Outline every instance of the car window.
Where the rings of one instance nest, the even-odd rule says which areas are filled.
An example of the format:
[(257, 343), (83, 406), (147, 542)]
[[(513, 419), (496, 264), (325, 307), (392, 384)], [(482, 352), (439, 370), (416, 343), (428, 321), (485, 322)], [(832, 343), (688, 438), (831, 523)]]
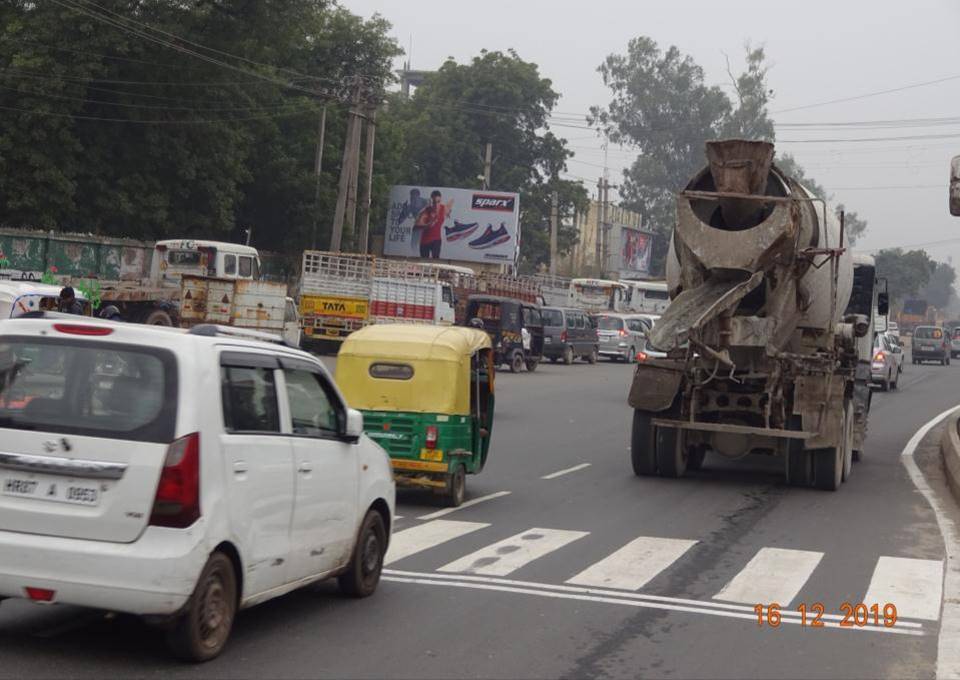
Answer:
[(441, 286), (441, 297), (442, 301), (448, 304), (453, 304), (453, 298), (452, 289), (448, 286)]
[(264, 368), (221, 366), (221, 379), (224, 425), (228, 432), (280, 432), (279, 415), (273, 369)]
[(335, 434), (339, 432), (339, 423), (338, 408), (334, 406), (331, 396), (332, 390), (324, 387), (325, 380), (321, 375), (305, 370), (294, 370), (286, 369), (284, 373), (287, 395), (290, 407), (293, 433), (301, 435), (314, 436)]
[(239, 257), (239, 264), (238, 271), (240, 277), (249, 278), (253, 277), (254, 270), (253, 263), (254, 261), (252, 257), (244, 256)]
[(543, 312), (544, 325), (551, 327), (559, 327), (564, 325), (563, 316), (562, 311), (555, 309), (544, 309)]
[(33, 337), (17, 338), (7, 337), (0, 344), (0, 426), (7, 428), (89, 436), (134, 441), (169, 442), (174, 436), (178, 400), (176, 360), (170, 352), (156, 348)]
[(237, 268), (237, 260), (235, 255), (230, 254), (226, 254), (224, 258), (224, 275), (231, 276), (235, 276)]
[(576, 329), (585, 329), (586, 325), (583, 315), (578, 314), (576, 317)]
[(619, 318), (615, 317), (604, 316), (599, 318), (598, 323), (598, 328), (602, 330), (623, 330), (623, 320)]
[(576, 328), (576, 322), (575, 315), (571, 314), (567, 314), (566, 324), (567, 328), (572, 329)]
[(635, 332), (645, 332), (645, 328), (642, 323), (639, 319), (629, 319), (627, 322), (628, 329)]

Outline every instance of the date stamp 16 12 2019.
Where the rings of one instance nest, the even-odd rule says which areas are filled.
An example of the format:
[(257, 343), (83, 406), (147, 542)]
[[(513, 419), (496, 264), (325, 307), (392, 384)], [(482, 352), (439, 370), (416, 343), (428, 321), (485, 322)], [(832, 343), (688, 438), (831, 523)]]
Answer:
[[(863, 603), (852, 604), (844, 601), (839, 608), (841, 616), (827, 615), (831, 618), (840, 618), (839, 627), (850, 628), (873, 626), (881, 626), (892, 629), (897, 623), (897, 608), (893, 603), (867, 605)], [(757, 617), (757, 626), (780, 627), (784, 613), (794, 616), (793, 612), (784, 612), (779, 604), (774, 602), (767, 604), (756, 604), (753, 609)], [(804, 603), (797, 606), (795, 610), (802, 627), (824, 627), (825, 606), (821, 603), (817, 602), (809, 605)]]

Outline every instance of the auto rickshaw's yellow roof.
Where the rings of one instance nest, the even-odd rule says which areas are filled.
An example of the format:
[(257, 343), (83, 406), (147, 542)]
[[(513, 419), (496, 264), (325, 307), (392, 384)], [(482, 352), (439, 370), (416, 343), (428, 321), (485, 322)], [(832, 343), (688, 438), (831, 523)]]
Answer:
[(408, 324), (375, 324), (354, 332), (343, 343), (338, 356), (359, 356), (376, 357), (384, 359), (431, 360), (459, 362), (482, 349), (490, 349), (492, 345), (488, 334), (477, 329), (461, 327)]

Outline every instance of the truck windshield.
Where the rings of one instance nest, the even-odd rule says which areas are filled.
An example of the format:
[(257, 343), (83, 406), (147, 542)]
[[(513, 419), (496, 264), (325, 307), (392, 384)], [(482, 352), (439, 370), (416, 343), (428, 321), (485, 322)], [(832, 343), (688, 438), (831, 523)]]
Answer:
[(200, 251), (186, 250), (170, 250), (167, 255), (167, 262), (169, 266), (180, 268), (193, 267), (200, 266), (202, 257)]
[(28, 337), (6, 337), (0, 345), (0, 427), (6, 428), (160, 443), (172, 441), (175, 433), (177, 394), (176, 362), (172, 354), (164, 350), (123, 345)]

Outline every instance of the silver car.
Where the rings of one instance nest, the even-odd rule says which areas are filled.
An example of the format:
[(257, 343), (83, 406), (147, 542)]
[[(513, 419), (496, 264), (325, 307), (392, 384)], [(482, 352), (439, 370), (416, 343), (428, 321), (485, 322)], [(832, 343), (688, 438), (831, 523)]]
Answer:
[(645, 346), (646, 336), (652, 326), (652, 321), (646, 315), (616, 314), (601, 314), (596, 316), (599, 350), (599, 354), (614, 360), (621, 360), (631, 363), (635, 362), (639, 351)]

